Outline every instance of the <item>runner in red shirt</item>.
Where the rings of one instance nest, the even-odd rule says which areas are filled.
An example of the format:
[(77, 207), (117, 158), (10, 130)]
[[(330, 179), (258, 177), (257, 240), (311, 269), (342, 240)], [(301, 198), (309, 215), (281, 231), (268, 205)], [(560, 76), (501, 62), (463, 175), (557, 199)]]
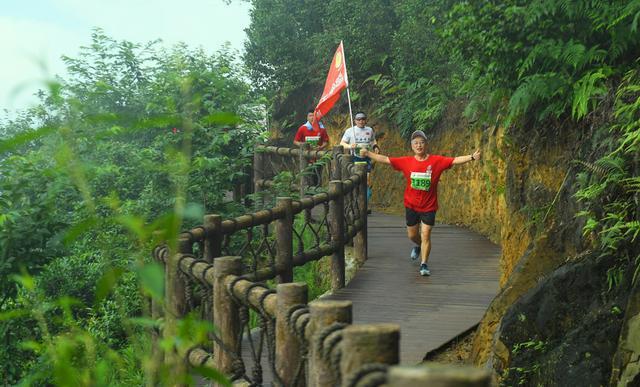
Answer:
[[(319, 130), (315, 129), (312, 124), (314, 119), (315, 119), (313, 110), (309, 110), (307, 116), (307, 122), (300, 126), (297, 131), (293, 142), (295, 146), (308, 146), (307, 149), (316, 150), (322, 150), (328, 147), (330, 139), (327, 132), (322, 123), (323, 122), (319, 122)], [(311, 166), (307, 172), (309, 175), (305, 179), (305, 185), (314, 186), (318, 186), (321, 180), (322, 166), (315, 165), (317, 166)], [(317, 160), (313, 158), (308, 160), (309, 164), (314, 164)]]
[[(408, 238), (416, 244), (411, 253), (411, 259), (417, 259), (420, 255), (421, 263), (419, 273), (424, 276), (431, 275), (427, 264), (431, 247), (431, 230), (435, 223), (435, 216), (438, 208), (437, 195), (437, 186), (442, 172), (450, 168), (454, 165), (463, 164), (480, 158), (480, 151), (476, 150), (472, 155), (458, 156), (454, 158), (428, 154), (426, 150), (426, 136), (422, 130), (415, 130), (411, 137), (411, 146), (415, 156), (399, 157), (389, 157), (362, 149), (360, 153), (362, 157), (368, 157), (377, 162), (390, 165), (395, 169), (402, 172), (407, 183), (404, 193), (404, 204), (406, 212), (406, 219)], [(422, 223), (422, 229), (418, 223)]]
[(319, 122), (319, 130), (316, 130), (312, 125), (314, 119), (314, 111), (310, 110), (307, 115), (307, 122), (299, 127), (294, 138), (293, 142), (295, 146), (309, 145), (312, 150), (324, 150), (329, 144), (329, 137), (327, 132), (322, 123), (323, 122)]

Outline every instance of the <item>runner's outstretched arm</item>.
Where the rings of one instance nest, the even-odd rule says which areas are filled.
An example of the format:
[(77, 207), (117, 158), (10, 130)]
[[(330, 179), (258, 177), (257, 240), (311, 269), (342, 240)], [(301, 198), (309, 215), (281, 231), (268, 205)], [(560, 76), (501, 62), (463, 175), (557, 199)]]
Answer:
[(367, 149), (361, 148), (360, 152), (360, 156), (363, 157), (368, 157), (375, 161), (379, 163), (388, 164), (390, 164), (390, 160), (389, 160), (388, 156), (383, 155), (373, 152), (369, 152)]
[(465, 163), (479, 159), (481, 155), (481, 153), (479, 149), (477, 149), (473, 154), (469, 155), (459, 156), (455, 157), (453, 161), (453, 165), (465, 164)]

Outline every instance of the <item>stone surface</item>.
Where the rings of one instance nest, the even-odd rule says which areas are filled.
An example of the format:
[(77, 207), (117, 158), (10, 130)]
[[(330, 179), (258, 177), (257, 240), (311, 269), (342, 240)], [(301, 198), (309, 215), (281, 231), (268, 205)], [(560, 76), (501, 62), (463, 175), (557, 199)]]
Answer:
[(503, 383), (507, 385), (519, 385), (598, 386), (607, 384), (611, 374), (611, 360), (617, 348), (617, 342), (624, 316), (614, 310), (626, 304), (629, 284), (623, 284), (609, 291), (605, 273), (612, 264), (612, 258), (606, 259), (589, 256), (577, 262), (568, 263), (540, 281), (537, 285), (518, 300), (505, 314), (497, 333), (498, 341), (504, 345), (507, 353), (494, 360), (493, 367), (504, 377)]

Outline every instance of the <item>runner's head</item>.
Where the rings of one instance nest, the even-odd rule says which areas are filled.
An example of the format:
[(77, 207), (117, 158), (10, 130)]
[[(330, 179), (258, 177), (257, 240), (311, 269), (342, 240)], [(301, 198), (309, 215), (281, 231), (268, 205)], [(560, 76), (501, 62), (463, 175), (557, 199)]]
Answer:
[(364, 127), (366, 123), (367, 117), (365, 113), (360, 111), (356, 113), (354, 119), (355, 119), (355, 123), (357, 127), (362, 128)]
[(313, 123), (314, 115), (314, 110), (312, 110), (310, 109), (307, 114), (307, 118), (308, 122)]
[(416, 155), (422, 155), (426, 154), (426, 146), (427, 140), (426, 136), (424, 132), (420, 130), (417, 130), (412, 133), (411, 138), (411, 145), (412, 149)]

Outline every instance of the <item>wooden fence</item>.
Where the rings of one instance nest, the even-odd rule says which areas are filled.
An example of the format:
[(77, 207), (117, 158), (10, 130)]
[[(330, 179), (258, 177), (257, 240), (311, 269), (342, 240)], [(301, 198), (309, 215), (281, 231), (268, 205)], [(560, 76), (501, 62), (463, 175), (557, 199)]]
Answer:
[[(353, 164), (349, 155), (344, 154), (341, 146), (329, 152), (258, 146), (254, 156), (254, 198), (258, 211), (225, 221), (218, 215), (205, 215), (203, 225), (181, 234), (174, 253), (166, 245), (154, 248), (154, 257), (165, 265), (166, 291), (163, 336), (176, 337), (178, 320), (191, 311), (198, 310), (203, 318), (211, 320), (217, 329), (208, 348), (191, 348), (182, 352), (175, 350), (164, 352), (164, 358), (174, 369), (183, 370), (190, 366), (219, 369), (238, 385), (260, 386), (269, 378), (276, 386), (421, 386), (427, 383), (445, 386), (488, 386), (491, 380), (486, 372), (473, 369), (441, 367), (395, 367), (399, 360), (399, 326), (394, 324), (352, 325), (351, 303), (343, 301), (307, 301), (307, 284), (293, 282), (293, 268), (330, 256), (331, 288), (336, 289), (345, 286), (345, 244), (353, 242), (356, 264), (362, 265), (367, 258), (366, 166)], [(296, 198), (279, 196), (284, 186), (295, 191)], [(161, 308), (152, 304), (152, 318), (160, 318)], [(258, 326), (252, 329), (252, 315)]]

